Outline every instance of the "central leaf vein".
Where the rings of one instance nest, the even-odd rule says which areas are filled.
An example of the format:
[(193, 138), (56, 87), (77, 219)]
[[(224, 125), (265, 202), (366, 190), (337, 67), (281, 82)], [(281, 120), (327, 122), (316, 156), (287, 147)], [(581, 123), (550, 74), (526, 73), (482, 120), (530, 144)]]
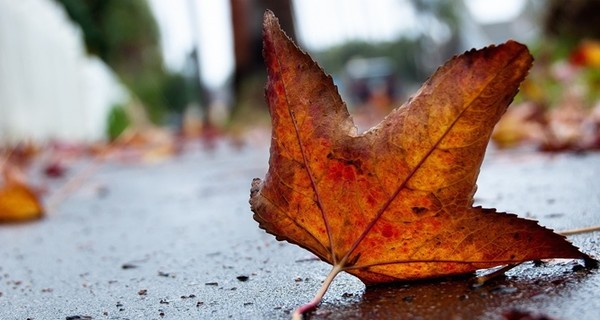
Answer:
[[(283, 82), (284, 96), (285, 101), (290, 118), (294, 128), (296, 138), (305, 168), (315, 194), (315, 199), (317, 206), (320, 210), (327, 234), (332, 263), (335, 266), (337, 262), (337, 258), (335, 254), (334, 244), (331, 232), (331, 229), (320, 194), (318, 190), (316, 181), (311, 169), (304, 145), (302, 139), (295, 114), (291, 107), (288, 97), (287, 85), (281, 76), (281, 81)], [(282, 64), (278, 54), (277, 57), (277, 63), (279, 67), (281, 71)]]

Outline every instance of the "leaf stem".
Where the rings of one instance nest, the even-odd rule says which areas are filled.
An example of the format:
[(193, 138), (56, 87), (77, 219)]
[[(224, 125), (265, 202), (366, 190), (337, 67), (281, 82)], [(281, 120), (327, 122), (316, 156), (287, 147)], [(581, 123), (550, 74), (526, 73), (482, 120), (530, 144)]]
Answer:
[(513, 264), (506, 265), (492, 272), (475, 278), (475, 285), (477, 286), (481, 286), (488, 282), (489, 281), (503, 275), (508, 271), (516, 267), (522, 263), (515, 263)]
[(342, 265), (334, 265), (332, 269), (324, 281), (321, 287), (313, 299), (308, 303), (301, 306), (295, 310), (292, 316), (292, 320), (299, 320), (303, 319), (303, 314), (310, 311), (315, 310), (322, 300), (329, 287), (333, 280), (342, 270)]
[(596, 231), (600, 231), (600, 226), (591, 226), (593, 227), (588, 227), (576, 229), (567, 230), (560, 232), (557, 233), (564, 236), (566, 236), (580, 234), (593, 232)]
[[(318, 190), (316, 180), (311, 170), (309, 161), (307, 158), (306, 152), (300, 136), (300, 133), (294, 111), (288, 107), (288, 111), (293, 124), (296, 136), (302, 157), (305, 168), (310, 180), (313, 189), (315, 194), (316, 199), (316, 203), (321, 212), (321, 214), (326, 230), (328, 238), (329, 244), (329, 248), (331, 256), (332, 264), (336, 265), (338, 261), (335, 251), (333, 237), (331, 230), (330, 224), (327, 217), (320, 194)], [(286, 92), (286, 101), (287, 99), (287, 90)]]

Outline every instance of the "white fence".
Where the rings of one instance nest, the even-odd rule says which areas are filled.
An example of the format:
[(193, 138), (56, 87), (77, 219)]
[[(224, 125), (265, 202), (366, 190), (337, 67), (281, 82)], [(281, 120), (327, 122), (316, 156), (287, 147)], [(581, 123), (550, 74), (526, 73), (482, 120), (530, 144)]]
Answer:
[(87, 55), (80, 29), (71, 22), (63, 8), (52, 0), (0, 0), (0, 143), (30, 140), (43, 142), (52, 139), (75, 141), (100, 139), (104, 137), (108, 113), (113, 104), (126, 102), (128, 94), (109, 68), (97, 58)]

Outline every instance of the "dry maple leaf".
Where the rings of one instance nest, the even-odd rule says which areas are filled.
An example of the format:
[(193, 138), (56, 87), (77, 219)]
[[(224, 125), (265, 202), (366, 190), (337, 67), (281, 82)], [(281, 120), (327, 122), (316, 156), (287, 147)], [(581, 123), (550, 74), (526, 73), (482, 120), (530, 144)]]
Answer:
[(277, 19), (270, 11), (264, 17), (263, 43), (268, 75), (266, 94), (273, 125), (268, 174), (264, 180), (253, 180), (250, 201), (255, 220), (269, 233), (305, 248), (332, 265), (333, 269), (315, 300), (299, 310), (298, 314), (315, 307), (337, 273), (345, 271), (356, 276), (367, 285), (397, 281), (430, 278), (469, 273), (479, 269), (543, 258), (590, 258), (568, 242), (564, 237), (538, 225), (535, 221), (521, 219), (514, 215), (472, 206), (479, 170), (492, 129), (514, 97), (532, 62), (532, 58), (525, 46), (513, 41), (479, 50), (472, 50), (454, 58), (437, 70), (408, 103), (396, 109), (377, 126), (362, 134), (358, 134), (352, 120), (331, 79), (307, 54), (298, 49), (280, 28)]

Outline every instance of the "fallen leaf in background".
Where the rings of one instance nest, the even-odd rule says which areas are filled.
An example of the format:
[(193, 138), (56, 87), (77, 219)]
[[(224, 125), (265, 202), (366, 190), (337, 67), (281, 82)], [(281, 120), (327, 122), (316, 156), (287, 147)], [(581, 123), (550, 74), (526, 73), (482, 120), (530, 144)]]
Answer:
[(158, 163), (166, 160), (181, 152), (181, 142), (167, 129), (151, 126), (127, 129), (114, 141), (105, 147), (100, 154), (103, 157), (109, 155), (114, 155), (121, 159), (134, 162), (153, 163)]
[(67, 170), (65, 166), (61, 163), (59, 159), (54, 159), (54, 160), (46, 164), (44, 169), (44, 173), (47, 177), (52, 178), (60, 178), (64, 176)]
[(531, 64), (532, 58), (525, 46), (513, 41), (479, 50), (472, 50), (449, 61), (436, 72), (407, 104), (396, 109), (377, 126), (362, 134), (357, 134), (354, 124), (330, 77), (286, 36), (274, 15), (269, 10), (264, 17), (263, 43), (268, 75), (266, 95), (272, 119), (272, 133), (269, 170), (264, 180), (255, 179), (252, 184), (250, 203), (255, 219), (261, 227), (281, 240), (286, 240), (310, 251), (334, 267), (313, 301), (297, 310), (295, 317), (316, 307), (333, 279), (341, 270), (355, 275), (367, 285), (397, 281), (431, 278), (470, 273), (474, 270), (544, 258), (590, 258), (560, 236), (530, 220), (521, 219), (514, 215), (472, 206), (480, 166), (493, 128), (515, 95)]
[(581, 99), (575, 95), (568, 95), (563, 103), (553, 109), (548, 110), (533, 102), (528, 101), (511, 107), (498, 123), (492, 134), (492, 139), (500, 148), (510, 148), (525, 144), (533, 145), (541, 151), (551, 152), (600, 150), (600, 104), (591, 110), (583, 107), (577, 102)]
[(599, 140), (600, 142), (600, 119), (594, 117), (594, 110), (590, 110), (584, 107), (583, 98), (575, 88), (571, 88), (565, 94), (559, 105), (555, 108), (548, 111), (547, 130), (548, 134), (540, 148), (545, 151), (578, 150), (591, 150), (600, 148)]
[(2, 175), (0, 181), (0, 223), (9, 223), (22, 222), (39, 219), (43, 216), (44, 210), (37, 195), (29, 185), (25, 181), (22, 175), (17, 168), (6, 162), (0, 164)]
[(538, 104), (531, 102), (527, 102), (512, 106), (503, 116), (495, 127), (492, 134), (492, 139), (500, 148), (509, 148), (517, 146), (523, 142), (540, 143), (548, 140), (551, 133), (547, 128), (547, 121), (544, 108)]
[(523, 83), (520, 97), (522, 102), (512, 107), (497, 125), (492, 137), (493, 141), (500, 147), (505, 148), (519, 146), (532, 146), (539, 150), (549, 152), (576, 152), (600, 150), (600, 81), (600, 41), (583, 40), (572, 50), (568, 60), (563, 56), (548, 58), (549, 52), (539, 54), (543, 57), (533, 68), (529, 79)]

